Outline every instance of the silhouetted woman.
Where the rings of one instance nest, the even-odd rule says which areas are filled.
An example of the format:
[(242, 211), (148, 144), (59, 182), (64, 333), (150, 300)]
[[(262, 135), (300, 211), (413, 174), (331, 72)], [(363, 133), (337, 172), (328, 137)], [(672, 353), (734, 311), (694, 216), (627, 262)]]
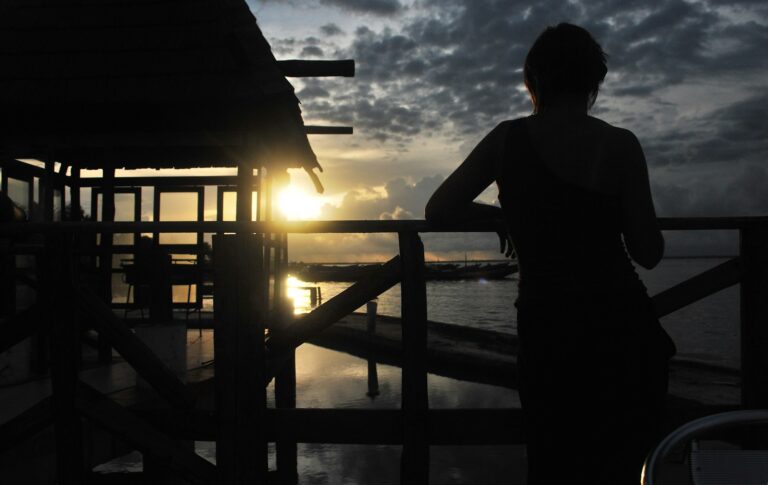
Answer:
[[(667, 364), (675, 346), (659, 324), (644, 286), (639, 279), (629, 258), (646, 268), (653, 268), (663, 256), (664, 242), (656, 221), (643, 151), (634, 134), (588, 115), (607, 71), (604, 51), (586, 30), (568, 23), (545, 29), (531, 48), (525, 60), (524, 77), (535, 111), (525, 118), (502, 122), (479, 143), (459, 168), (442, 183), (425, 207), (428, 220), (496, 219), (504, 222), (519, 261), (518, 332), (520, 341), (519, 384), (528, 446), (529, 484), (579, 483), (617, 485), (638, 483), (642, 461), (656, 439), (667, 386)], [(498, 185), (501, 209), (472, 202), (493, 181)]]

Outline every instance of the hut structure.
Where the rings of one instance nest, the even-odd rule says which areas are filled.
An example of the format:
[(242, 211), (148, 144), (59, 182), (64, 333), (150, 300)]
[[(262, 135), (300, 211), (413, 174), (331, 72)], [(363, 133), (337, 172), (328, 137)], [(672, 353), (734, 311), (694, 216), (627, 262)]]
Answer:
[[(170, 290), (176, 274), (171, 254), (189, 255), (194, 269), (183, 283), (198, 291), (184, 303), (199, 311), (206, 285), (202, 268), (206, 236), (200, 226), (190, 227), (191, 239), (161, 246), (162, 195), (181, 192), (195, 197), (197, 221), (203, 221), (205, 187), (215, 187), (217, 220), (223, 222), (225, 198), (235, 193), (237, 222), (272, 220), (271, 193), (286, 181), (287, 168), (303, 168), (322, 192), (316, 170), (321, 170), (306, 134), (351, 133), (351, 127), (305, 127), (289, 76), (352, 76), (353, 61), (276, 61), (245, 0), (130, 0), (95, 2), (48, 0), (1, 0), (0, 9), (0, 187), (32, 221), (61, 222), (62, 231), (45, 231), (44, 239), (19, 239), (0, 234), (2, 259), (1, 352), (32, 337), (34, 372), (50, 372), (54, 394), (4, 426), (1, 448), (6, 449), (52, 422), (55, 428), (58, 484), (88, 484), (94, 463), (88, 463), (83, 424), (92, 421), (145, 454), (145, 481), (183, 477), (185, 483), (246, 483), (266, 475), (264, 330), (280, 321), (281, 269), (288, 256), (286, 234), (255, 234), (238, 226), (237, 235), (215, 235), (214, 250), (223, 265), (217, 277), (218, 321), (229, 321), (217, 335), (217, 419), (223, 426), (216, 432), (218, 467), (198, 457), (186, 442), (167, 436), (78, 380), (81, 338), (85, 329), (97, 330), (100, 360), (111, 361), (113, 346), (165, 400), (169, 419), (193, 419), (195, 395), (116, 315), (113, 288), (121, 257), (134, 257), (142, 234), (153, 234), (150, 268), (147, 287), (150, 322), (161, 324), (174, 320)], [(142, 196), (153, 195), (153, 221), (127, 235), (115, 234), (116, 198), (122, 198), (133, 211), (119, 220), (141, 223)], [(236, 168), (236, 176), (136, 176), (116, 170), (212, 168)], [(34, 288), (35, 302), (30, 308), (16, 308), (17, 278)], [(25, 245), (36, 261), (36, 277), (24, 277), (16, 262)], [(295, 443), (283, 445), (281, 464), (295, 479)], [(83, 223), (82, 198), (90, 192), (91, 223)], [(291, 387), (279, 397), (280, 404), (292, 405)], [(85, 170), (101, 170), (101, 177), (80, 177)], [(294, 371), (290, 357), (285, 358), (288, 382)], [(132, 299), (121, 304), (136, 307), (139, 281)]]

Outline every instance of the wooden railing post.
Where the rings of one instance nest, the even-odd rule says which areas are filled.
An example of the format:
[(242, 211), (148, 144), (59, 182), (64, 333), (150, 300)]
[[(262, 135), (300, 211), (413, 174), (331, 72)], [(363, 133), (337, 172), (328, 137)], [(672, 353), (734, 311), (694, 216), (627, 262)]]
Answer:
[(403, 445), (401, 465), (401, 484), (427, 484), (429, 480), (429, 443), (427, 435), (428, 424), (427, 361), (427, 325), (426, 286), (424, 272), (424, 250), (423, 245), (417, 233), (403, 231), (399, 236), (399, 241), (402, 269), (401, 296), (403, 357), (402, 374)]
[(741, 346), (742, 404), (743, 408), (768, 408), (768, 335), (768, 224), (743, 228), (740, 232), (740, 256), (744, 273), (741, 282)]
[(216, 452), (219, 483), (225, 485), (265, 483), (267, 475), (266, 399), (264, 330), (266, 310), (262, 272), (266, 270), (263, 265), (261, 239), (249, 234), (215, 235), (213, 241), (214, 258), (215, 312), (214, 339), (217, 419), (219, 427)]

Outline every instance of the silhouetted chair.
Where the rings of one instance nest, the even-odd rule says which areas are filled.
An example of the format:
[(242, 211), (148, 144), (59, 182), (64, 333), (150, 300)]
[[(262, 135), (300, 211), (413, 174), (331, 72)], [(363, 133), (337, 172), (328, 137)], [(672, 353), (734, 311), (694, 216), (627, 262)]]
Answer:
[[(756, 439), (755, 426), (768, 425), (768, 410), (747, 410), (722, 413), (709, 416), (689, 422), (672, 432), (654, 449), (645, 462), (641, 484), (646, 485), (657, 485), (670, 482), (659, 478), (666, 458), (678, 451), (682, 447), (688, 447), (689, 451), (688, 459), (690, 484), (698, 485), (765, 485), (768, 481), (768, 450), (758, 449), (701, 449), (698, 439), (705, 435), (713, 440), (717, 433), (736, 428), (750, 428), (744, 439)], [(768, 442), (768, 436), (763, 436), (762, 442)]]

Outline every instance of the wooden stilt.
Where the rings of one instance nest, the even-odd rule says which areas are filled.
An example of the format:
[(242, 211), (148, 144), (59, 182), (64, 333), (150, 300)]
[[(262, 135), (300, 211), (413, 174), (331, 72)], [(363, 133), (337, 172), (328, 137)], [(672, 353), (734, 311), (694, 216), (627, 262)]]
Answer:
[[(297, 445), (296, 438), (289, 430), (278, 427), (276, 439), (277, 468), (281, 484), (288, 485), (298, 483)], [(280, 409), (296, 409), (296, 369), (295, 352), (291, 352), (291, 356), (286, 361), (275, 377), (275, 399), (276, 407)]]
[(428, 421), (427, 367), (426, 363), (427, 349), (427, 331), (426, 286), (424, 272), (424, 248), (417, 233), (399, 233), (402, 275), (401, 292), (403, 357), (402, 380), (403, 444), (401, 467), (401, 484), (427, 484), (429, 480), (429, 443), (427, 435)]
[[(263, 241), (260, 237), (243, 233), (232, 236), (214, 236), (214, 250), (215, 320), (214, 349), (216, 361), (216, 405), (219, 428), (217, 443), (217, 464), (219, 484), (242, 484), (263, 483), (267, 478), (268, 467), (267, 460), (265, 362), (264, 334), (267, 304), (263, 273), (266, 269), (263, 259)], [(238, 171), (237, 220), (247, 221), (251, 219), (251, 196), (253, 173), (249, 164), (242, 164)]]
[[(379, 395), (379, 386), (376, 360), (368, 358), (368, 388), (367, 395), (372, 399)], [(367, 312), (366, 331), (372, 341), (376, 331), (377, 301), (375, 299), (367, 303)]]
[(764, 352), (768, 345), (768, 228), (757, 226), (742, 229), (740, 233), (740, 257), (744, 273), (741, 282), (741, 361), (742, 383), (742, 406), (747, 409), (768, 407), (768, 353)]

